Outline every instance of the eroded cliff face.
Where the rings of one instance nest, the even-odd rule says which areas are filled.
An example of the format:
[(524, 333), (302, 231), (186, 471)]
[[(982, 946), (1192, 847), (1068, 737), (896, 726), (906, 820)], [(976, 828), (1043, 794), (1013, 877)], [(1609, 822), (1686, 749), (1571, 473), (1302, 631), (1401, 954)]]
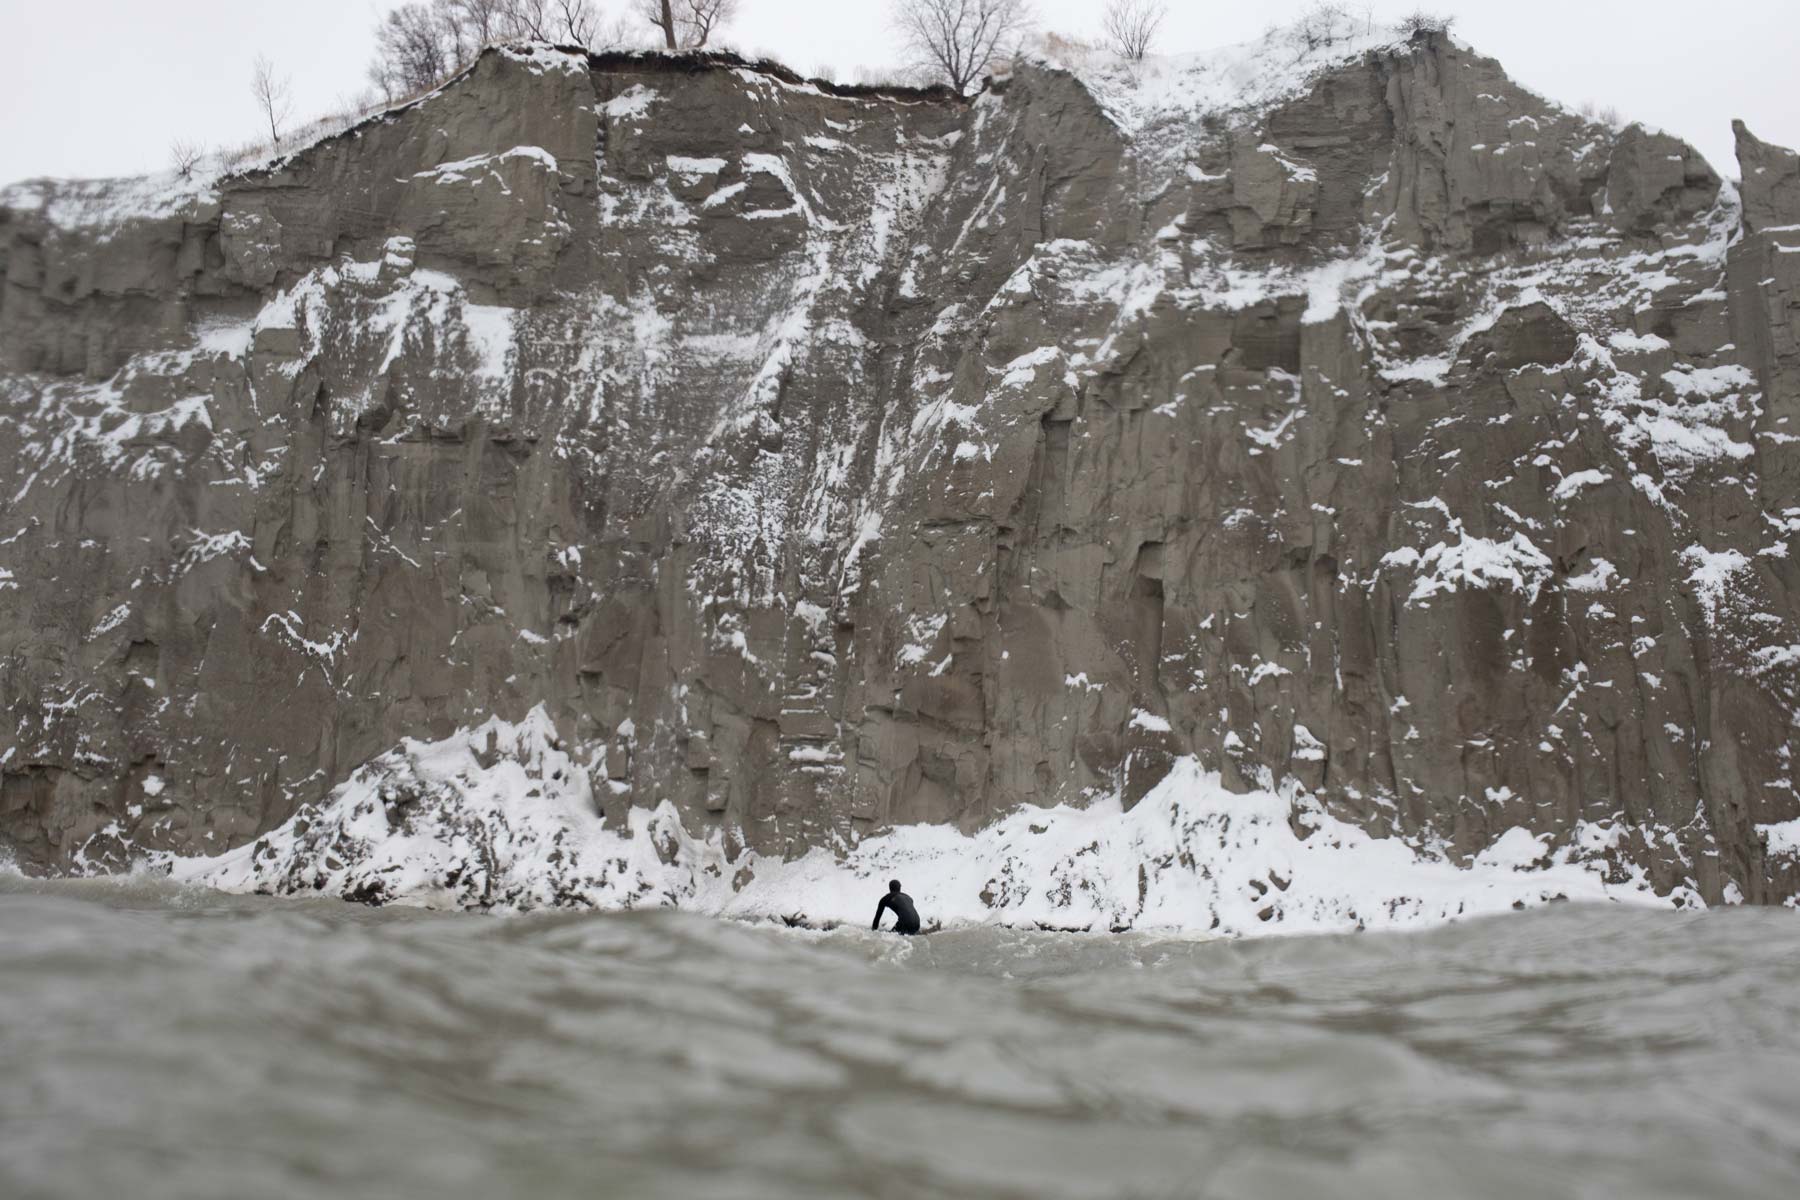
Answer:
[(1521, 826), (1555, 848), (1580, 838), (1660, 890), (1770, 903), (1800, 894), (1791, 757), (1800, 643), (1791, 542), (1800, 512), (1800, 165), (1740, 128), (1741, 191), (1669, 136), (1596, 126), (1511, 84), (1497, 65), (1439, 36), (1299, 60), (1280, 42), (1128, 76), (1027, 66), (970, 105), (927, 94), (845, 95), (731, 63), (494, 50), (437, 95), (254, 173), (171, 194), (140, 185), (23, 185), (4, 194), (0, 310), (0, 772), (0, 835), (29, 866), (120, 865), (137, 851), (215, 852), (257, 839), (395, 744), (543, 709), (610, 827), (668, 801), (685, 828), (767, 856), (848, 846), (876, 827), (929, 821), (974, 830), (1018, 806), (1143, 796), (1191, 756), (1235, 789), (1281, 789), (1300, 808), (1466, 862)]

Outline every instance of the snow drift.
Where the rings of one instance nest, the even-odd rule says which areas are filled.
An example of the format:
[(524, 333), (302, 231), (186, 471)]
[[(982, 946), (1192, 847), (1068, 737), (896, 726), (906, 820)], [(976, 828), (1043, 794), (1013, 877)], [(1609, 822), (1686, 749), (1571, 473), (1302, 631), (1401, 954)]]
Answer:
[(1113, 795), (1084, 807), (1018, 811), (971, 836), (929, 825), (899, 828), (837, 851), (821, 847), (792, 862), (726, 849), (727, 836), (691, 837), (672, 805), (628, 809), (620, 829), (598, 817), (590, 769), (570, 754), (541, 707), (515, 725), (495, 719), (439, 742), (408, 742), (362, 768), (329, 797), (258, 840), (214, 858), (157, 858), (174, 880), (234, 892), (337, 896), (353, 901), (511, 912), (551, 908), (625, 909), (668, 906), (722, 916), (776, 920), (816, 927), (867, 921), (889, 877), (900, 877), (930, 924), (992, 923), (1085, 932), (1142, 930), (1227, 936), (1409, 927), (1565, 900), (1696, 905), (1693, 893), (1657, 898), (1644, 879), (1610, 857), (1618, 839), (1605, 828), (1585, 828), (1561, 851), (1519, 827), (1467, 864), (1396, 837), (1376, 838), (1319, 810), (1299, 791), (1234, 794), (1188, 758), (1127, 812)]

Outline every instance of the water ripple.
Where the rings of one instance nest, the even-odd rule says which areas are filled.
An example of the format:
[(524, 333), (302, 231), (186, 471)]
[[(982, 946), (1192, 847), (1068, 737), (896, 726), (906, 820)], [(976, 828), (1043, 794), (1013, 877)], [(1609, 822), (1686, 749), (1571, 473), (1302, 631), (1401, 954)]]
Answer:
[(460, 1196), (807, 1197), (1760, 1196), (1800, 1194), (1800, 921), (1783, 912), (1666, 913), (1573, 907), (1408, 934), (1217, 942), (964, 928), (924, 939), (748, 926), (671, 913), (484, 918), (217, 895), (138, 881), (36, 882), (0, 879), (0, 1193), (27, 1197)]

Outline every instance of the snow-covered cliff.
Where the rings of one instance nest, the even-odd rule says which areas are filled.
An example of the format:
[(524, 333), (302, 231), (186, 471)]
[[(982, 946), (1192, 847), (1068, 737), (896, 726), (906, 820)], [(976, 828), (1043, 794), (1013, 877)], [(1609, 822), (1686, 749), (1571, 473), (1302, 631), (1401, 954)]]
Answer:
[[(1494, 62), (1430, 33), (1301, 51), (1284, 38), (1144, 67), (1025, 65), (977, 99), (831, 88), (726, 59), (575, 55), (541, 46), (492, 51), (436, 95), (249, 173), (172, 191), (145, 183), (18, 185), (2, 197), (0, 315), (0, 837), (32, 868), (122, 866), (136, 855), (236, 854), (189, 870), (242, 885), (493, 904), (444, 854), (477, 863), (539, 817), (565, 831), (532, 851), (502, 904), (683, 902), (835, 915), (834, 880), (943, 852), (947, 911), (1074, 927), (1364, 921), (1600, 892), (1779, 903), (1800, 894), (1800, 804), (1790, 765), (1800, 641), (1790, 536), (1800, 530), (1800, 165), (1740, 129), (1741, 189), (1666, 134), (1598, 126), (1512, 84)], [(414, 786), (372, 826), (371, 778), (442, 779), (417, 763), (475, 754), (465, 787)], [(553, 756), (536, 794), (481, 780)]]

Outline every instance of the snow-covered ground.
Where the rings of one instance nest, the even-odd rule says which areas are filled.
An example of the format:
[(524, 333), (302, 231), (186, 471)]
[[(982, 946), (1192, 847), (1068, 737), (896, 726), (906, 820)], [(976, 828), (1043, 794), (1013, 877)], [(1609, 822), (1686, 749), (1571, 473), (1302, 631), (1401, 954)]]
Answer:
[(326, 799), (255, 842), (213, 858), (161, 858), (153, 864), (179, 881), (234, 892), (318, 894), (431, 907), (521, 911), (550, 907), (636, 908), (668, 906), (728, 917), (789, 920), (815, 926), (868, 921), (889, 877), (900, 879), (929, 921), (951, 926), (983, 923), (1100, 932), (1130, 929), (1227, 936), (1409, 927), (1566, 900), (1698, 905), (1691, 893), (1657, 898), (1638, 877), (1608, 883), (1610, 831), (1585, 825), (1564, 848), (1516, 828), (1467, 866), (1396, 838), (1377, 838), (1327, 815), (1299, 791), (1232, 793), (1189, 758), (1128, 812), (1115, 795), (1082, 808), (1020, 809), (971, 836), (945, 826), (908, 826), (872, 836), (838, 854), (822, 847), (789, 862), (728, 852), (725, 836), (697, 839), (683, 829), (671, 805), (629, 807), (608, 826), (598, 814), (592, 776), (604, 764), (583, 761), (561, 742), (540, 708), (515, 725), (496, 719), (438, 742), (409, 741), (364, 767)]
[(1043, 55), (1046, 62), (1074, 72), (1121, 131), (1136, 138), (1162, 124), (1181, 119), (1194, 120), (1205, 114), (1260, 110), (1303, 93), (1319, 73), (1376, 51), (1399, 49), (1407, 43), (1407, 35), (1394, 25), (1357, 20), (1343, 22), (1331, 30), (1308, 33), (1304, 22), (1277, 28), (1254, 40), (1195, 53), (1147, 56), (1135, 63), (1103, 50), (1060, 49)]

